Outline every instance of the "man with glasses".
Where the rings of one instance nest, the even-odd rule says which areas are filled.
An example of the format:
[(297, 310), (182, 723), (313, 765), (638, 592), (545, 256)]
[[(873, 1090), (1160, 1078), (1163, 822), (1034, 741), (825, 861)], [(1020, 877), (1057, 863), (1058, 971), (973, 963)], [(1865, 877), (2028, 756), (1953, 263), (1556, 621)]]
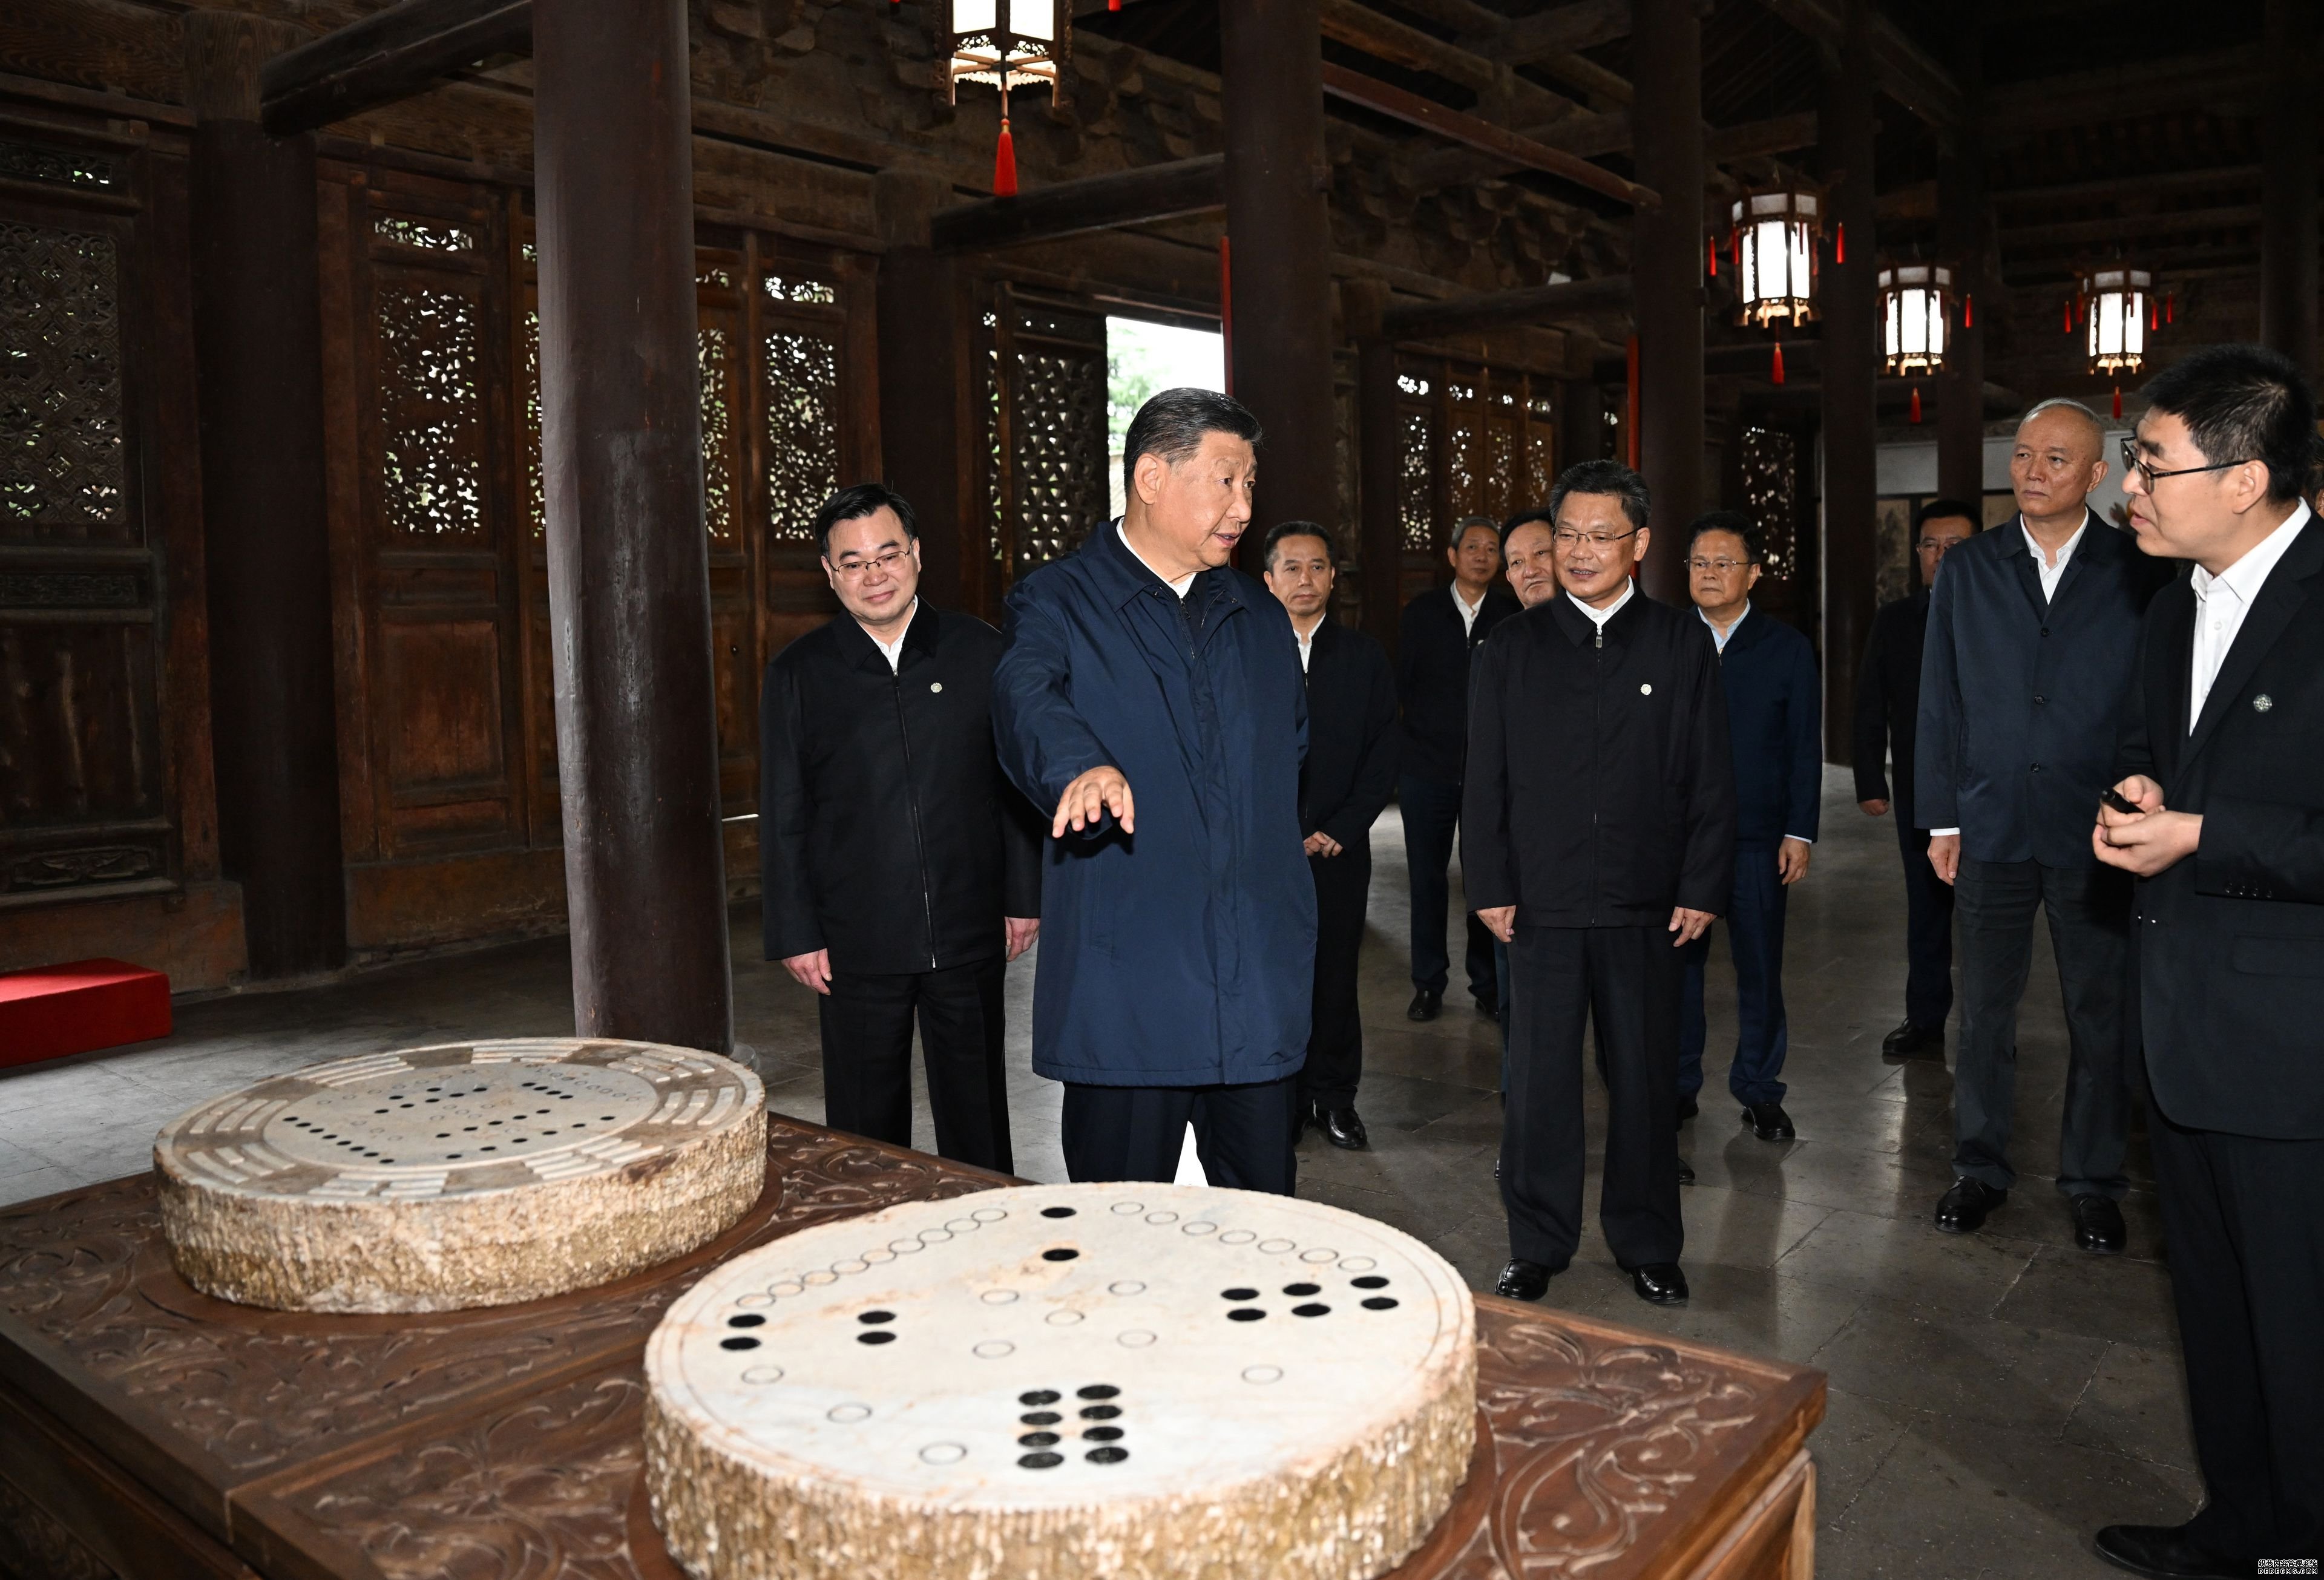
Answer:
[(925, 606), (916, 594), (921, 563), (911, 505), (885, 485), (866, 482), (835, 493), (813, 519), (825, 570), (844, 612), (786, 647), (768, 665), (761, 701), (761, 852), (765, 955), (818, 994), (826, 1122), (834, 1127), (908, 1147), (913, 1140), (909, 1056), (918, 1019), (937, 1149), (943, 1156), (1005, 1172), (1013, 1171), (1003, 1060), (1003, 968), (1032, 944), (1039, 928), (1039, 834), (1031, 809), (1001, 776), (992, 738), (991, 698), (1001, 636), (974, 616)]
[(2200, 350), (2156, 377), (2126, 460), (2130, 526), (2144, 551), (2194, 567), (2156, 597), (2144, 624), (2111, 805), (2096, 809), (2095, 857), (2136, 878), (2144, 1047), (2153, 1100), (2148, 1125), (2206, 1505), (2176, 1527), (2111, 1525), (2097, 1534), (2099, 1554), (2132, 1574), (2159, 1577), (2315, 1572), (2324, 1547), (2324, 535), (2304, 499), (2317, 410), (2304, 378), (2287, 358), (2252, 345)]
[[(1819, 825), (1822, 759), (1821, 684), (1812, 647), (1795, 629), (1753, 609), (1749, 595), (1765, 570), (1759, 529), (1740, 512), (1714, 510), (1691, 524), (1685, 565), (1694, 607), (1717, 644), (1731, 745), (1738, 811), (1733, 889), (1724, 911), (1737, 980), (1738, 1040), (1729, 1070), (1729, 1091), (1758, 1140), (1782, 1143), (1797, 1137), (1783, 1105), (1788, 1028), (1781, 983), (1787, 889), (1807, 875)], [(1707, 1036), (1703, 988), (1711, 944), (1708, 932), (1685, 948), (1676, 1111), (1682, 1120), (1695, 1114)]]
[(2090, 809), (2112, 776), (2116, 727), (2156, 570), (2127, 536), (2096, 517), (2084, 501), (2107, 472), (2099, 418), (2073, 401), (2048, 400), (2030, 409), (2017, 429), (2010, 470), (2020, 511), (2010, 523), (1951, 549), (1931, 597), (1916, 729), (1914, 821), (1932, 831), (1929, 859), (1937, 876), (1954, 886), (1960, 939), (1963, 1015), (1954, 1072), (1955, 1182), (1935, 1207), (1935, 1226), (1947, 1233), (1974, 1233), (2005, 1200), (2016, 1178), (2009, 1156), (2016, 1070), (2016, 1015), (2030, 969), (2036, 912), (2047, 912), (2070, 1040), (2056, 1177), (2080, 1249), (2100, 1254), (2123, 1251), (2131, 1039), (2128, 882), (2090, 853)]
[(1941, 1059), (1951, 1002), (1953, 888), (1939, 877), (1928, 859), (1931, 835), (1915, 823), (1914, 793), (1919, 693), (1931, 595), (1945, 557), (1978, 531), (1978, 508), (1947, 497), (1926, 501), (1917, 511), (1914, 556), (1919, 585), (1914, 592), (1878, 610), (1870, 629), (1856, 688), (1853, 764), (1859, 808), (1869, 817), (1886, 815), (1893, 805), (1886, 767), (1893, 750), (1895, 814), (1907, 894), (1907, 979), (1904, 1020), (1883, 1040), (1884, 1057)]
[(1665, 1304), (1686, 1300), (1675, 1126), (1682, 950), (1701, 937), (1732, 893), (1737, 800), (1717, 649), (1702, 620), (1644, 597), (1631, 577), (1649, 542), (1647, 486), (1630, 468), (1604, 460), (1579, 464), (1561, 475), (1549, 501), (1561, 592), (1504, 623), (1483, 649), (1475, 683), (1462, 826), (1468, 897), (1494, 935), (1508, 943), (1516, 987), (1500, 1172), (1512, 1253), (1496, 1288), (1505, 1297), (1537, 1300), (1579, 1248), (1586, 1146), (1582, 1116), (1582, 1036), (1585, 1016), (1602, 1031), (1609, 1100), (1600, 1221), (1608, 1246), (1641, 1299)]

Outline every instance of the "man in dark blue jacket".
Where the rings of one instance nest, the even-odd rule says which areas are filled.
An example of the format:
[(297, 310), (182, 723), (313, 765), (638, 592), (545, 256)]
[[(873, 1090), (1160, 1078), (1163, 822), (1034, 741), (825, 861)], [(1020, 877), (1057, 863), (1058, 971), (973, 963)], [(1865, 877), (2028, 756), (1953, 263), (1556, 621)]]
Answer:
[[(1718, 646), (1734, 763), (1738, 818), (1729, 939), (1737, 975), (1738, 1039), (1728, 1077), (1731, 1093), (1760, 1140), (1794, 1140), (1795, 1129), (1782, 1106), (1787, 1028), (1781, 978), (1787, 887), (1806, 875), (1819, 825), (1821, 766), (1821, 687), (1812, 648), (1793, 627), (1753, 611), (1748, 594), (1763, 573), (1764, 555), (1758, 529), (1740, 512), (1717, 510), (1690, 526), (1686, 565), (1692, 598)], [(1706, 1036), (1703, 994), (1711, 942), (1708, 932), (1685, 948), (1678, 1088), (1680, 1119), (1695, 1113)]]
[(2035, 911), (2047, 910), (2068, 1024), (2070, 1053), (2057, 1175), (2083, 1250), (2112, 1254), (2126, 1241), (2121, 1211), (2135, 1020), (2130, 1010), (2129, 882), (2094, 858), (2089, 834), (2099, 792), (2111, 783), (2117, 727), (2134, 667), (2144, 611), (2160, 578), (2129, 537), (2094, 516), (2083, 501), (2106, 473), (2099, 419), (2070, 400), (2037, 404), (2019, 426), (2011, 468), (2020, 514), (1951, 550), (1932, 596), (1920, 689), (1914, 818), (1932, 832), (1930, 860), (1940, 877), (1955, 885), (1960, 943), (1963, 1019), (1955, 1065), (1956, 1182), (1936, 1207), (1936, 1226), (1955, 1234), (1978, 1229), (2016, 1180), (2007, 1154), (2015, 1097), (2016, 1010), (2028, 978)]
[(1126, 436), (1126, 515), (1098, 528), (1079, 552), (1027, 576), (1009, 596), (1005, 650), (994, 678), (993, 726), (1004, 769), (1037, 805), (1054, 809), (1042, 899), (1046, 936), (1036, 982), (1032, 1060), (1037, 1072), (1065, 1082), (1062, 1145), (1073, 1180), (1173, 1180), (1189, 1122), (1208, 1180), (1225, 1187), (1291, 1193), (1296, 1087), (1308, 1041), (1317, 905), (1300, 832), (1299, 785), (1308, 721), (1297, 642), (1281, 603), (1228, 562), (1250, 518), (1259, 426), (1247, 409), (1215, 392), (1182, 388), (1156, 396), (1140, 409)]

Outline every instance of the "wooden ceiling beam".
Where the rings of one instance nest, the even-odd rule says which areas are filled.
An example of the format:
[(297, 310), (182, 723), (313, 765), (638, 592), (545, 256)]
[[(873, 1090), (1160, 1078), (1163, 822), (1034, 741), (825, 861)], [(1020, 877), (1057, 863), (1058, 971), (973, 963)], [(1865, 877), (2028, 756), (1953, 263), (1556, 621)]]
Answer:
[(1325, 61), (1322, 69), (1325, 95), (1358, 105), (1521, 167), (1550, 174), (1637, 207), (1653, 206), (1661, 200), (1654, 190), (1627, 180), (1576, 155), (1538, 142), (1381, 81)]
[[(1705, 131), (1705, 158), (1712, 165), (1763, 157), (1814, 145), (1817, 139), (1817, 119), (1813, 111)], [(1633, 130), (1628, 111), (1597, 115), (1582, 115), (1518, 133), (1531, 141), (1586, 159), (1628, 152), (1632, 145)], [(1442, 150), (1413, 157), (1409, 169), (1412, 179), (1425, 188), (1499, 176), (1512, 168), (1509, 161), (1463, 150)]]
[(2207, 53), (2045, 78), (2031, 82), (1987, 91), (1985, 122), (1989, 136), (2016, 135), (2108, 123), (2247, 98), (2250, 115), (2258, 115), (2262, 107), (2254, 95), (2264, 78), (2264, 63), (2259, 52), (2246, 46)]
[(531, 51), (531, 0), (404, 0), (268, 60), (261, 73), (261, 119), (265, 131), (278, 136), (312, 130), (427, 90), (446, 74), (499, 53)]
[(2019, 207), (2112, 198), (2141, 198), (2193, 191), (2257, 188), (2262, 179), (2262, 166), (2255, 163), (2174, 171), (2144, 171), (2078, 182), (1988, 190), (1988, 200), (1997, 207)]
[(1224, 155), (1214, 154), (1059, 182), (1014, 197), (985, 199), (936, 210), (931, 223), (931, 243), (937, 251), (951, 253), (982, 252), (1214, 211), (1224, 207)]
[(1392, 307), (1382, 317), (1382, 332), (1386, 338), (1401, 342), (1554, 323), (1558, 318), (1628, 310), (1633, 299), (1632, 281), (1628, 275), (1617, 275), (1455, 299)]
[[(1955, 76), (1877, 10), (1871, 19), (1871, 53), (1879, 88), (1926, 124), (1945, 131), (1963, 124), (1968, 117), (1967, 99)], [(1847, 0), (1759, 0), (1766, 9), (1820, 44), (1837, 45), (1843, 27), (1838, 8)]]
[(2200, 230), (2253, 230), (2260, 225), (2264, 212), (2259, 205), (2254, 204), (2062, 222), (2012, 225), (2005, 221), (1997, 226), (2003, 249), (2017, 251), (2040, 247), (2107, 242), (2119, 237), (2171, 234)]
[(1484, 106), (1499, 106), (1511, 121), (1521, 118), (1535, 123), (1549, 123), (1576, 113), (1573, 101), (1517, 76), (1511, 62), (1492, 60), (1384, 15), (1354, 0), (1320, 0), (1323, 36), (1390, 63), (1445, 78), (1476, 92)]

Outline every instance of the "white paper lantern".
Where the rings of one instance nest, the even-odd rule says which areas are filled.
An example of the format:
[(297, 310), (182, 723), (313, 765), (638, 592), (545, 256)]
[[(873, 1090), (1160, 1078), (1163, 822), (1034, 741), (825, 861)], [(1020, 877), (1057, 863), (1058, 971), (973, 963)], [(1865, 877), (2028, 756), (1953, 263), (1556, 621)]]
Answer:
[(2137, 372), (2142, 366), (2153, 279), (2149, 271), (2121, 265), (2086, 273), (2082, 282), (2089, 367), (2094, 373)]
[(958, 86), (963, 80), (981, 83), (1007, 92), (1021, 86), (1047, 85), (1054, 100), (1059, 89), (1059, 66), (1070, 51), (1070, 0), (949, 0), (950, 84), (955, 99)]
[(1932, 373), (1941, 368), (1948, 343), (1948, 315), (1952, 280), (1950, 270), (1940, 265), (1916, 263), (1898, 265), (1880, 271), (1877, 280), (1883, 308), (1886, 372), (1890, 374)]
[(1763, 326), (1781, 319), (1803, 325), (1815, 318), (1816, 243), (1821, 234), (1820, 198), (1814, 193), (1786, 188), (1748, 195), (1732, 205), (1741, 322)]

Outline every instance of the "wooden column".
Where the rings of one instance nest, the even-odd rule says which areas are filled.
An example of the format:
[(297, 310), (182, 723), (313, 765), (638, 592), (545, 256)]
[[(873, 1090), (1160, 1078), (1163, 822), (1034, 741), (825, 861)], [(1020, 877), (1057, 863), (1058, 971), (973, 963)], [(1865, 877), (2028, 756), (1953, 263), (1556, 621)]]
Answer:
[(1646, 592), (1666, 602), (1686, 605), (1683, 528), (1704, 507), (1705, 401), (1703, 306), (1704, 233), (1701, 22), (1694, 0), (1637, 0), (1632, 8), (1636, 97), (1631, 108), (1637, 180), (1663, 195), (1659, 206), (1639, 207), (1633, 220), (1632, 256), (1639, 362), (1639, 433), (1641, 468), (1652, 492), (1654, 536), (1643, 573)]
[(991, 616), (999, 612), (987, 605), (988, 565), (983, 514), (972, 507), (973, 448), (963, 440), (970, 359), (957, 264), (931, 247), (932, 216), (949, 196), (948, 183), (932, 176), (890, 170), (874, 178), (875, 207), (886, 251), (881, 262), (877, 298), (880, 420), (888, 482), (912, 502), (921, 532), (924, 594), (931, 603)]
[(535, 23), (535, 127), (544, 491), (560, 788), (577, 1032), (659, 1041), (724, 1052), (731, 1047), (731, 1001), (699, 436), (687, 16), (684, 0), (599, 0), (598, 5), (543, 6)]
[(197, 115), (189, 171), (194, 342), (200, 408), (199, 450), (209, 614), (211, 701), (222, 869), (241, 884), (251, 975), (273, 978), (332, 969), (345, 961), (346, 931), (324, 474), (315, 155), (312, 135), (270, 139), (259, 126), (258, 71), (265, 58), (298, 41), (298, 30), (228, 12), (193, 10), (184, 19), (189, 101)]
[(1939, 492), (1982, 509), (1983, 455), (1984, 318), (1962, 325), (1960, 301), (1981, 302), (1987, 316), (2000, 308), (1998, 296), (1989, 296), (1983, 274), (1989, 234), (1981, 141), (1982, 0), (1956, 0), (1961, 11), (1951, 64), (1969, 109), (1961, 123), (1941, 135), (1938, 175), (1938, 262), (1953, 269), (1956, 300), (1945, 365), (1935, 381)]
[(1557, 431), (1556, 463), (1560, 471), (1584, 461), (1601, 458), (1604, 449), (1603, 393), (1594, 380), (1569, 378), (1559, 381), (1555, 400)]
[(1324, 148), (1319, 0), (1238, 0), (1221, 8), (1225, 152), (1225, 190), (1233, 303), (1232, 385), (1237, 399), (1253, 410), (1265, 430), (1259, 466), (1259, 503), (1243, 563), (1255, 567), (1257, 543), (1269, 525), (1286, 519), (1309, 519), (1347, 530), (1339, 515), (1329, 230), (1325, 191), (1329, 170)]
[(1347, 331), (1358, 343), (1356, 394), (1360, 542), (1362, 627), (1395, 653), (1400, 621), (1401, 531), (1401, 428), (1395, 344), (1385, 335), (1381, 323), (1390, 290), (1385, 282), (1360, 279), (1342, 286), (1342, 319)]
[[(1821, 277), (1821, 397), (1824, 449), (1822, 626), (1826, 760), (1849, 762), (1855, 675), (1876, 603), (1876, 393), (1883, 351), (1877, 308), (1873, 161), (1876, 128), (1870, 40), (1871, 0), (1840, 0), (1843, 20), (1838, 53), (1825, 56), (1821, 128), (1830, 216)], [(1842, 231), (1846, 262), (1835, 261)]]
[(2261, 342), (2292, 358), (2311, 381), (2316, 375), (2318, 271), (2318, 114), (2310, 74), (2316, 29), (2312, 0), (2266, 0), (2265, 34), (2269, 77), (2263, 168)]

